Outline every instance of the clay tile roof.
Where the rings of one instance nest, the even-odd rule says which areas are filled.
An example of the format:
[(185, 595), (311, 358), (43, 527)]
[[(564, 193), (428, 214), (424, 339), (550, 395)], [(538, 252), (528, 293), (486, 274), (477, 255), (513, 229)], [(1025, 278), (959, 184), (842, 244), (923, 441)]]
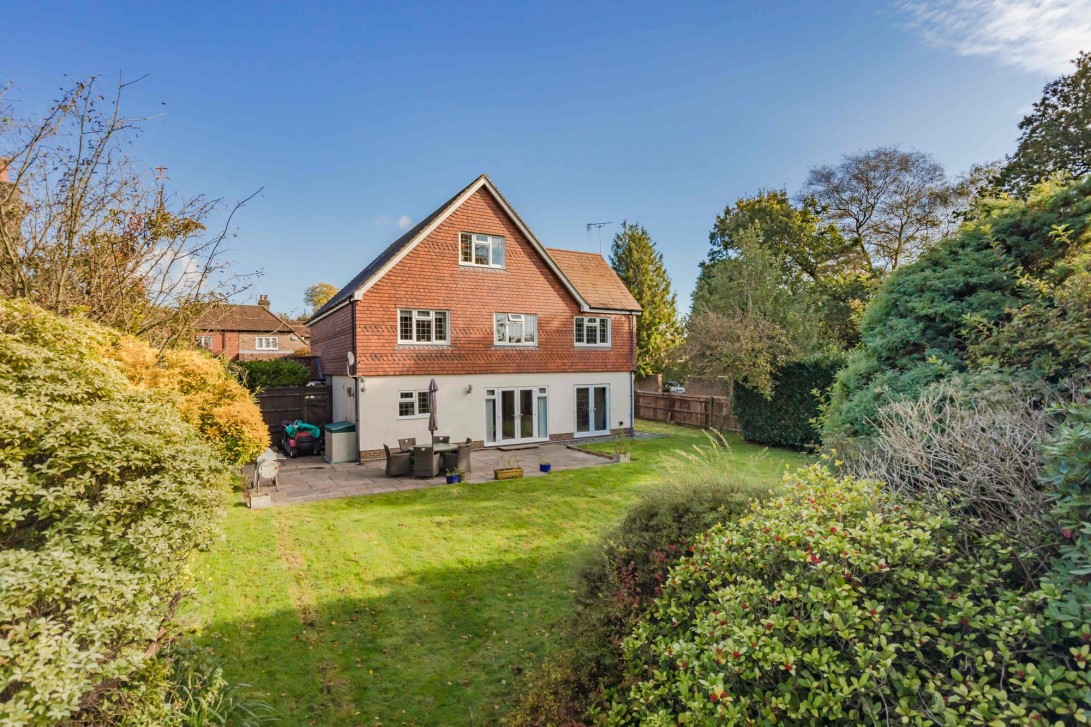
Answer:
[(596, 253), (581, 252), (551, 248), (547, 248), (547, 252), (564, 275), (592, 308), (631, 311), (640, 311), (641, 307), (621, 280), (602, 256)]
[(214, 308), (208, 311), (194, 324), (194, 329), (202, 331), (238, 331), (267, 333), (286, 332), (301, 334), (299, 330), (281, 320), (266, 307), (258, 305), (238, 305), (232, 304)]

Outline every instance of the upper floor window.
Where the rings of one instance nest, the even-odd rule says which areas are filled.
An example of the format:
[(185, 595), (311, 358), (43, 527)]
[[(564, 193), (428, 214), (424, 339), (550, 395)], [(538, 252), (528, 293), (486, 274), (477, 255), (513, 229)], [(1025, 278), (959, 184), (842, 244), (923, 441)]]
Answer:
[(537, 346), (537, 316), (532, 314), (497, 313), (494, 316), (494, 341), (496, 345), (515, 346)]
[(575, 344), (586, 346), (604, 346), (610, 344), (610, 319), (603, 317), (575, 317)]
[(449, 342), (448, 311), (437, 310), (399, 309), (398, 339), (399, 343), (445, 344)]
[(267, 350), (271, 351), (275, 350), (279, 350), (279, 338), (275, 336), (257, 336), (255, 339), (255, 346), (256, 350)]
[(504, 237), (473, 233), (463, 232), (460, 235), (460, 264), (490, 267), (504, 267)]
[(200, 336), (196, 336), (195, 338), (197, 345), (203, 348), (208, 349), (212, 349), (212, 336), (208, 335), (202, 335)]

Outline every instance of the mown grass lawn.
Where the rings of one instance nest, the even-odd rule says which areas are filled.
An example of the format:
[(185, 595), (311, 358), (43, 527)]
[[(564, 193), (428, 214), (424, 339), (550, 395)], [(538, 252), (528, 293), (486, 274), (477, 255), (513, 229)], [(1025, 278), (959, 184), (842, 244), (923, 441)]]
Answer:
[[(223, 540), (198, 562), (200, 641), (224, 662), (229, 677), (263, 691), (288, 725), (479, 725), (495, 723), (510, 706), (515, 678), (532, 657), (547, 650), (550, 626), (569, 608), (571, 576), (588, 545), (618, 522), (639, 491), (657, 483), (657, 463), (671, 451), (706, 441), (700, 431), (644, 422), (640, 428), (670, 434), (667, 438), (633, 441), (631, 463), (555, 473), (547, 477), (439, 488), (250, 511), (233, 503), (227, 516)], [(740, 477), (773, 484), (786, 466), (805, 463), (803, 455), (756, 447), (731, 438)]]

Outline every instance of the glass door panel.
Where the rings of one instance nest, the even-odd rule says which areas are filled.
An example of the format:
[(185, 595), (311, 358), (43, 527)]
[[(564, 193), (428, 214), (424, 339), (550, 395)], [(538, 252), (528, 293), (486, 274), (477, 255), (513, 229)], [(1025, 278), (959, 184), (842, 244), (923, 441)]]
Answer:
[(535, 422), (534, 411), (535, 389), (523, 388), (519, 390), (519, 437), (522, 439), (531, 439), (535, 438)]
[(607, 390), (606, 386), (597, 386), (593, 388), (593, 401), (594, 423), (595, 431), (607, 431), (609, 428), (608, 421)]
[(516, 391), (513, 389), (500, 389), (500, 395), (501, 409), (500, 422), (501, 440), (512, 440), (516, 438), (516, 430), (518, 415), (517, 408)]
[(576, 433), (586, 433), (591, 431), (590, 389), (587, 387), (578, 387), (576, 390)]

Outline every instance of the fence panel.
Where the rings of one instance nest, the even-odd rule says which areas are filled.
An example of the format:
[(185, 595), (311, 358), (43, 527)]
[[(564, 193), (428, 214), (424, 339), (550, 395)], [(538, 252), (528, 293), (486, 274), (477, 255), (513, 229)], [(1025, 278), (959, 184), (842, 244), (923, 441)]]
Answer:
[(733, 415), (730, 397), (719, 396), (699, 396), (680, 394), (658, 393), (636, 391), (636, 417), (645, 419), (705, 428), (713, 428), (723, 431), (740, 431)]
[(304, 387), (276, 387), (264, 390), (256, 396), (265, 423), (274, 439), (279, 437), (282, 421), (292, 421), (297, 419), (321, 427), (331, 422), (332, 414), (332, 399), (330, 386), (308, 386)]

